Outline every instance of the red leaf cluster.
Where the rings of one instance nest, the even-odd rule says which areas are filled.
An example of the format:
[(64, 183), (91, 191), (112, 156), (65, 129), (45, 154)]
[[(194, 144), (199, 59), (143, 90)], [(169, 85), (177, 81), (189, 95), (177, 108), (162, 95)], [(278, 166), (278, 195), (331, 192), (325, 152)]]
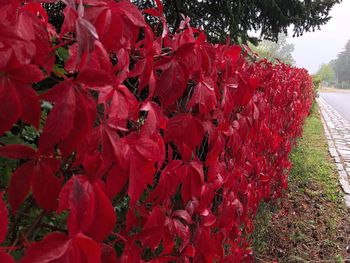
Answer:
[[(251, 254), (248, 238), (254, 227), (253, 220), (260, 202), (278, 198), (287, 186), (287, 178), (290, 167), (288, 156), (296, 138), (301, 135), (302, 125), (309, 111), (313, 98), (311, 78), (306, 71), (283, 64), (274, 65), (264, 60), (257, 60), (246, 49), (233, 45), (213, 45), (207, 42), (204, 33), (190, 26), (190, 20), (186, 17), (175, 34), (170, 34), (165, 21), (161, 2), (156, 0), (157, 8), (145, 10), (145, 14), (152, 16), (160, 22), (152, 27), (145, 22), (142, 12), (128, 1), (100, 0), (65, 0), (64, 21), (59, 34), (51, 24), (41, 3), (42, 1), (3, 1), (0, 13), (0, 134), (10, 131), (17, 122), (35, 127), (38, 133), (38, 143), (34, 145), (8, 144), (0, 147), (0, 156), (20, 161), (6, 189), (8, 202), (14, 215), (18, 214), (31, 195), (38, 209), (43, 209), (47, 220), (62, 219), (66, 222), (64, 229), (24, 241), (14, 248), (0, 249), (0, 262), (13, 262), (6, 250), (21, 249), (25, 252), (20, 262), (232, 262), (250, 261)], [(0, 197), (0, 243), (6, 239), (8, 216), (6, 205)], [(62, 74), (57, 74), (58, 49), (65, 49), (70, 56), (62, 61)], [(55, 79), (55, 85), (47, 86), (42, 80)], [(44, 92), (38, 88), (44, 86)]]

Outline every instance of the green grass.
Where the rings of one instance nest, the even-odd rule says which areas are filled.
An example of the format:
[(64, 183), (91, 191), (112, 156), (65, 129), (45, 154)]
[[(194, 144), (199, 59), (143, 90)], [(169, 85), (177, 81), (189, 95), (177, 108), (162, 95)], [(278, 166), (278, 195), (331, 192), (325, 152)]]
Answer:
[(284, 199), (280, 201), (278, 205), (262, 204), (255, 219), (256, 228), (252, 236), (253, 249), (255, 253), (257, 262), (270, 262), (276, 258), (280, 262), (342, 262), (346, 253), (344, 245), (349, 239), (341, 235), (349, 230), (349, 221), (338, 179), (338, 175), (335, 165), (328, 152), (328, 147), (318, 110), (318, 106), (314, 104), (311, 114), (306, 121), (303, 132), (303, 137), (298, 140), (297, 146), (293, 150), (290, 156), (293, 166), (289, 176), (289, 189)]
[[(312, 113), (306, 121), (303, 132), (303, 137), (298, 140), (298, 145), (292, 152), (290, 157), (293, 165), (289, 178), (289, 184), (291, 189), (299, 192), (300, 191), (311, 197), (323, 195), (331, 201), (337, 204), (342, 204), (342, 199), (343, 197), (339, 187), (338, 177), (335, 165), (328, 152), (328, 145), (325, 137), (323, 128), (318, 111), (318, 107), (315, 103), (312, 110)], [(309, 189), (310, 183), (319, 185), (319, 189)]]

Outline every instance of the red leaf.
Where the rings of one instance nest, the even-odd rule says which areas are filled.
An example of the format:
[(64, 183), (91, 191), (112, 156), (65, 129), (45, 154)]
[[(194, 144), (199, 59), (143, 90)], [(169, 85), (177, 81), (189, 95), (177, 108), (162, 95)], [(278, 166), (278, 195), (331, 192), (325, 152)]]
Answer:
[(189, 257), (194, 257), (195, 255), (195, 249), (192, 244), (191, 244), (187, 246), (183, 253), (185, 255)]
[(34, 158), (36, 155), (36, 153), (34, 149), (28, 146), (19, 144), (11, 144), (13, 145), (8, 145), (1, 147), (0, 148), (0, 156), (13, 159), (27, 159)]
[(108, 198), (97, 183), (94, 184), (95, 199), (94, 203), (95, 203), (94, 219), (93, 219), (86, 232), (88, 234), (96, 240), (102, 242), (114, 228), (116, 221), (116, 215), (113, 207), (110, 200)]
[(25, 199), (28, 194), (31, 186), (32, 187), (34, 197), (40, 207), (41, 207), (48, 211), (56, 210), (57, 206), (57, 199), (60, 188), (60, 180), (53, 174), (58, 170), (60, 163), (56, 159), (46, 158), (35, 152), (35, 150), (25, 145), (12, 145), (8, 145), (0, 148), (0, 156), (4, 156), (10, 158), (14, 158), (31, 159), (22, 165), (12, 174), (8, 190), (9, 194), (9, 201), (14, 212)]
[[(138, 112), (138, 102), (133, 94), (123, 85), (119, 85), (119, 86), (111, 91), (107, 96), (111, 97), (110, 106), (108, 109), (108, 113), (109, 117), (113, 121), (117, 121), (118, 123), (117, 125), (124, 128), (127, 128), (127, 119), (136, 119)], [(100, 100), (104, 100), (103, 102), (107, 103), (107, 98), (100, 97)]]
[(200, 113), (204, 114), (208, 114), (211, 110), (215, 109), (216, 103), (217, 102), (215, 92), (215, 84), (211, 78), (207, 78), (201, 82), (198, 83), (194, 90), (194, 92), (187, 106), (188, 109), (198, 104)]
[(69, 208), (70, 212), (67, 223), (70, 235), (74, 235), (80, 232), (84, 232), (88, 234), (96, 240), (103, 241), (113, 229), (116, 221), (116, 216), (110, 201), (106, 195), (101, 189), (98, 182), (91, 184), (84, 175), (75, 175), (69, 180), (63, 188), (60, 194), (59, 201), (60, 202), (58, 211), (60, 212)]
[(149, 8), (143, 11), (146, 13), (150, 15), (152, 15), (158, 17), (162, 17), (163, 15), (163, 6), (161, 1), (159, 0), (155, 0), (157, 5), (158, 10), (153, 8)]
[(114, 248), (108, 245), (104, 244), (102, 244), (102, 250), (101, 263), (115, 263), (117, 262), (117, 258), (116, 252)]
[(89, 21), (84, 18), (80, 17), (76, 20), (76, 34), (78, 45), (78, 54), (76, 63), (78, 66), (78, 62), (80, 69), (84, 67), (86, 62), (91, 58), (91, 53), (93, 52), (94, 48), (94, 44), (97, 39), (98, 39), (98, 35), (95, 26)]
[(165, 115), (164, 116), (161, 109), (156, 103), (152, 102), (148, 102), (142, 106), (141, 110), (143, 111), (147, 111), (147, 117), (141, 129), (142, 136), (151, 136), (159, 133), (160, 129), (165, 129), (168, 120), (167, 119)]
[(156, 205), (164, 200), (166, 200), (175, 194), (178, 187), (180, 183), (181, 174), (182, 172), (181, 165), (181, 161), (177, 160), (175, 160), (168, 163), (168, 164), (163, 170), (160, 176), (159, 183), (149, 197), (149, 200), (152, 200)]
[(32, 186), (32, 192), (35, 199), (39, 206), (47, 211), (56, 211), (58, 204), (58, 198), (61, 187), (61, 181), (55, 176), (54, 172), (56, 172), (59, 166), (59, 162), (53, 162), (56, 160), (51, 160), (52, 166), (50, 166), (50, 160), (45, 160), (40, 162), (35, 166), (33, 171)]
[(75, 30), (75, 23), (78, 17), (78, 13), (72, 8), (68, 6), (64, 9), (64, 16), (65, 18), (61, 28), (61, 32), (60, 33), (62, 38), (66, 33), (70, 32), (74, 32)]
[(3, 263), (15, 263), (15, 260), (8, 254), (2, 251), (0, 251), (0, 262)]
[(144, 59), (138, 61), (135, 65), (132, 71), (130, 71), (129, 76), (131, 77), (138, 76), (139, 80), (139, 91), (142, 91), (145, 86), (149, 85), (149, 97), (152, 97), (154, 94), (154, 87), (152, 87), (153, 83), (152, 82), (154, 78), (153, 66), (154, 58), (151, 52), (151, 55), (147, 55)]
[(24, 258), (19, 262), (24, 263), (43, 263), (58, 262), (62, 263), (79, 262), (93, 263), (100, 262), (101, 256), (101, 250), (100, 245), (88, 237), (80, 233), (76, 235), (71, 238), (61, 233), (51, 233), (45, 237), (42, 241), (36, 243), (32, 243), (30, 247), (26, 250)]
[(94, 216), (95, 203), (94, 192), (92, 185), (90, 184), (84, 176), (73, 176), (65, 185), (62, 189), (59, 198), (59, 206), (58, 211), (60, 212), (66, 209), (70, 209), (70, 213), (67, 222), (68, 227), (70, 235), (74, 235), (81, 231), (85, 231), (88, 228), (92, 221)]
[(234, 45), (232, 46), (225, 51), (225, 54), (226, 58), (231, 59), (234, 64), (238, 59), (242, 51), (241, 47), (237, 45)]
[(81, 95), (77, 95), (76, 104), (76, 109), (74, 113), (74, 119), (73, 126), (68, 136), (62, 140), (59, 146), (64, 156), (68, 156), (75, 150), (91, 131), (93, 127), (96, 116), (96, 106), (95, 101), (91, 98), (87, 96)]
[(0, 76), (0, 101), (1, 105), (0, 116), (0, 134), (10, 129), (15, 122), (22, 116), (23, 121), (29, 124), (31, 124), (38, 128), (41, 114), (40, 102), (34, 90), (29, 86), (27, 86), (21, 82), (8, 80), (4, 79)]
[(166, 108), (173, 104), (176, 100), (182, 96), (187, 86), (188, 76), (185, 67), (175, 59), (172, 59), (166, 66), (158, 80), (156, 90), (163, 107)]
[(125, 246), (125, 248), (121, 257), (120, 258), (120, 263), (144, 263), (141, 258), (141, 254), (142, 252), (139, 246), (134, 243), (136, 242), (128, 242)]
[[(165, 226), (166, 217), (163, 211), (158, 207), (154, 207), (146, 222), (140, 235), (141, 242), (146, 246), (152, 248), (150, 249), (155, 249), (159, 244), (162, 238), (167, 234), (166, 232), (167, 230)], [(155, 236), (154, 233), (158, 233)]]
[(70, 262), (80, 262), (93, 263), (100, 262), (101, 260), (101, 247), (98, 243), (86, 236), (80, 233), (79, 234), (75, 236), (72, 240), (73, 248), (75, 253), (71, 256), (75, 255), (72, 258)]
[(159, 17), (160, 15), (159, 11), (157, 9), (151, 8), (147, 8), (149, 9), (144, 10), (144, 14), (145, 13), (152, 16)]
[(119, 136), (116, 129), (112, 126), (107, 123), (105, 124), (100, 125), (99, 130), (102, 148), (101, 151), (101, 157), (103, 161), (110, 165), (111, 164), (116, 161), (115, 160), (115, 151), (118, 146), (117, 145), (117, 144), (119, 140)]
[(76, 80), (76, 81), (84, 84), (90, 87), (101, 87), (113, 84), (113, 81), (109, 73), (104, 70), (100, 69), (86, 68), (84, 68), (79, 74)]
[[(63, 83), (56, 86), (51, 92), (51, 93), (58, 89), (60, 93), (65, 92), (64, 97), (63, 95), (57, 99), (56, 103), (51, 111), (48, 116), (41, 137), (41, 144), (47, 149), (52, 147), (63, 139), (68, 136), (72, 129), (73, 129), (74, 115), (76, 108), (76, 97), (73, 89), (68, 87), (65, 83)], [(47, 97), (48, 93), (43, 96)]]
[(8, 192), (8, 196), (9, 202), (13, 211), (14, 213), (23, 201), (24, 201), (28, 194), (30, 190), (33, 174), (33, 170), (35, 165), (34, 161), (29, 161), (22, 165), (12, 174), (9, 185)]
[[(42, 3), (33, 3), (33, 2), (25, 5), (22, 9), (22, 10), (26, 10), (32, 13), (33, 15), (40, 16), (43, 21), (44, 21), (46, 26), (48, 26), (48, 16), (45, 10), (41, 4)], [(45, 0), (41, 2), (53, 2), (53, 0)]]
[(157, 7), (159, 11), (160, 14), (163, 15), (163, 6), (161, 0), (155, 0), (157, 5)]
[(21, 94), (20, 97), (22, 112), (21, 116), (23, 121), (29, 124), (31, 124), (38, 129), (39, 129), (39, 122), (41, 115), (41, 108), (39, 99), (35, 91), (29, 86), (23, 86), (19, 84), (18, 86), (17, 84), (18, 94)]
[(194, 150), (196, 146), (200, 145), (204, 135), (204, 130), (201, 122), (190, 114), (179, 114), (169, 120), (166, 127), (165, 134), (165, 142), (169, 142), (173, 141), (178, 147), (182, 148), (182, 144), (186, 145), (192, 150)]
[[(105, 5), (100, 7), (96, 13), (97, 9), (86, 9), (85, 14), (89, 17), (94, 17), (94, 23), (97, 32), (102, 43), (104, 47), (107, 51), (116, 51), (120, 49), (122, 45), (121, 41), (125, 32), (126, 25), (121, 16), (118, 12), (118, 10), (116, 2), (110, 2)], [(114, 25), (116, 24), (120, 25), (116, 28)]]
[[(68, 251), (71, 245), (69, 237), (61, 233), (51, 233), (45, 237), (41, 242), (32, 243), (30, 247), (25, 251), (25, 257), (19, 262), (24, 263), (49, 263), (64, 257), (64, 256)], [(68, 262), (67, 260), (60, 262)]]
[(127, 171), (125, 171), (115, 164), (112, 169), (109, 172), (107, 176), (107, 180), (106, 184), (108, 196), (111, 198), (114, 198), (125, 186), (128, 180), (129, 175)]
[(85, 91), (78, 88), (79, 85), (69, 80), (57, 85), (46, 93), (42, 95), (43, 99), (54, 102), (54, 106), (48, 116), (41, 136), (39, 142), (39, 148), (43, 151), (52, 150), (54, 145), (59, 144), (61, 150), (64, 156), (68, 155), (82, 142), (93, 127), (96, 116), (96, 105), (94, 100)]
[(212, 240), (211, 234), (209, 229), (202, 228), (198, 228), (195, 234), (194, 241), (193, 240), (196, 251), (196, 254), (197, 258), (201, 258), (203, 263), (204, 262), (213, 262), (213, 257), (215, 252), (215, 248), (213, 244), (215, 242), (208, 242), (208, 240)]
[(198, 209), (200, 211), (202, 211), (206, 209), (212, 203), (215, 196), (215, 190), (213, 186), (209, 184), (204, 184), (204, 185), (201, 190), (201, 194), (200, 201)]
[(177, 210), (175, 211), (174, 211), (172, 215), (173, 217), (177, 217), (181, 219), (185, 220), (185, 222), (189, 224), (193, 223), (192, 219), (188, 212), (185, 210)]
[(146, 188), (147, 184), (153, 184), (153, 177), (155, 173), (157, 164), (162, 162), (164, 158), (164, 145), (159, 143), (158, 138), (153, 138), (141, 137), (135, 134), (130, 134), (129, 136), (125, 137), (119, 141), (115, 148), (115, 151), (119, 166), (129, 174), (129, 182), (128, 193), (130, 197), (130, 205), (133, 206), (141, 195), (143, 190)]
[(135, 5), (132, 4), (128, 1), (121, 1), (117, 3), (117, 8), (118, 8), (120, 13), (123, 15), (131, 22), (136, 26), (142, 27), (146, 26), (146, 23), (145, 22), (142, 14)]
[(44, 75), (40, 69), (35, 65), (30, 64), (28, 65), (22, 65), (19, 67), (14, 68), (8, 71), (8, 74), (11, 79), (16, 80), (16, 82), (18, 82), (26, 84), (30, 84), (38, 82), (44, 79)]
[(182, 183), (181, 194), (183, 199), (185, 203), (193, 197), (197, 197), (198, 198), (200, 196), (202, 187), (204, 180), (203, 168), (201, 163), (192, 161), (190, 164), (183, 167), (182, 178)]
[(130, 155), (130, 164), (129, 181), (128, 194), (130, 197), (130, 205), (133, 206), (141, 195), (144, 189), (146, 189), (147, 184), (153, 184), (153, 177), (156, 171), (155, 167), (155, 163), (151, 160), (147, 160), (144, 156), (137, 151), (133, 151)]
[(13, 124), (17, 121), (21, 114), (22, 110), (21, 103), (19, 98), (12, 83), (8, 81), (6, 81), (2, 78), (0, 78), (0, 103), (1, 107), (0, 112), (0, 135), (12, 128)]

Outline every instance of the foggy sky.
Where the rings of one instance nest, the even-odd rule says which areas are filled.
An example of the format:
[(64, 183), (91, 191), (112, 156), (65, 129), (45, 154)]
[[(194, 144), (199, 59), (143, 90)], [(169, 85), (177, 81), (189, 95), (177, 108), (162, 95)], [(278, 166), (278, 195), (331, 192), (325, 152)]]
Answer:
[(332, 19), (325, 25), (321, 27), (321, 29), (314, 32), (306, 33), (302, 36), (294, 39), (289, 33), (288, 42), (295, 44), (295, 49), (293, 53), (293, 56), (296, 61), (296, 66), (306, 68), (311, 73), (315, 73), (319, 68), (322, 63), (327, 63), (336, 57), (338, 53), (342, 51), (347, 41), (350, 40), (350, 0), (343, 0), (343, 2), (334, 6), (331, 12)]

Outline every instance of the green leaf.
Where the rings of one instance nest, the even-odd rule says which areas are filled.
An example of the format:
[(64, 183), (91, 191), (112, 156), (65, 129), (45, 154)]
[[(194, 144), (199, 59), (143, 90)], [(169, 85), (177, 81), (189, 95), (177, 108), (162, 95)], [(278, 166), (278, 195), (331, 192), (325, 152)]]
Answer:
[(3, 158), (0, 157), (0, 175), (1, 173), (0, 180), (0, 188), (6, 188), (8, 185), (11, 175), (13, 171), (16, 167), (16, 161), (11, 159)]
[(63, 77), (63, 76), (68, 73), (60, 66), (56, 64), (55, 64), (52, 70), (52, 71), (55, 75), (59, 77)]
[(25, 126), (23, 130), (22, 135), (28, 142), (34, 142), (36, 138), (37, 137), (39, 136), (39, 132), (33, 127), (35, 126)]
[(68, 49), (61, 47), (57, 49), (57, 54), (62, 61), (67, 62), (65, 61), (69, 58), (69, 54)]
[(26, 144), (25, 141), (18, 136), (13, 134), (10, 132), (6, 132), (6, 134), (4, 136), (0, 137), (0, 143), (7, 144), (5, 145), (10, 144)]

